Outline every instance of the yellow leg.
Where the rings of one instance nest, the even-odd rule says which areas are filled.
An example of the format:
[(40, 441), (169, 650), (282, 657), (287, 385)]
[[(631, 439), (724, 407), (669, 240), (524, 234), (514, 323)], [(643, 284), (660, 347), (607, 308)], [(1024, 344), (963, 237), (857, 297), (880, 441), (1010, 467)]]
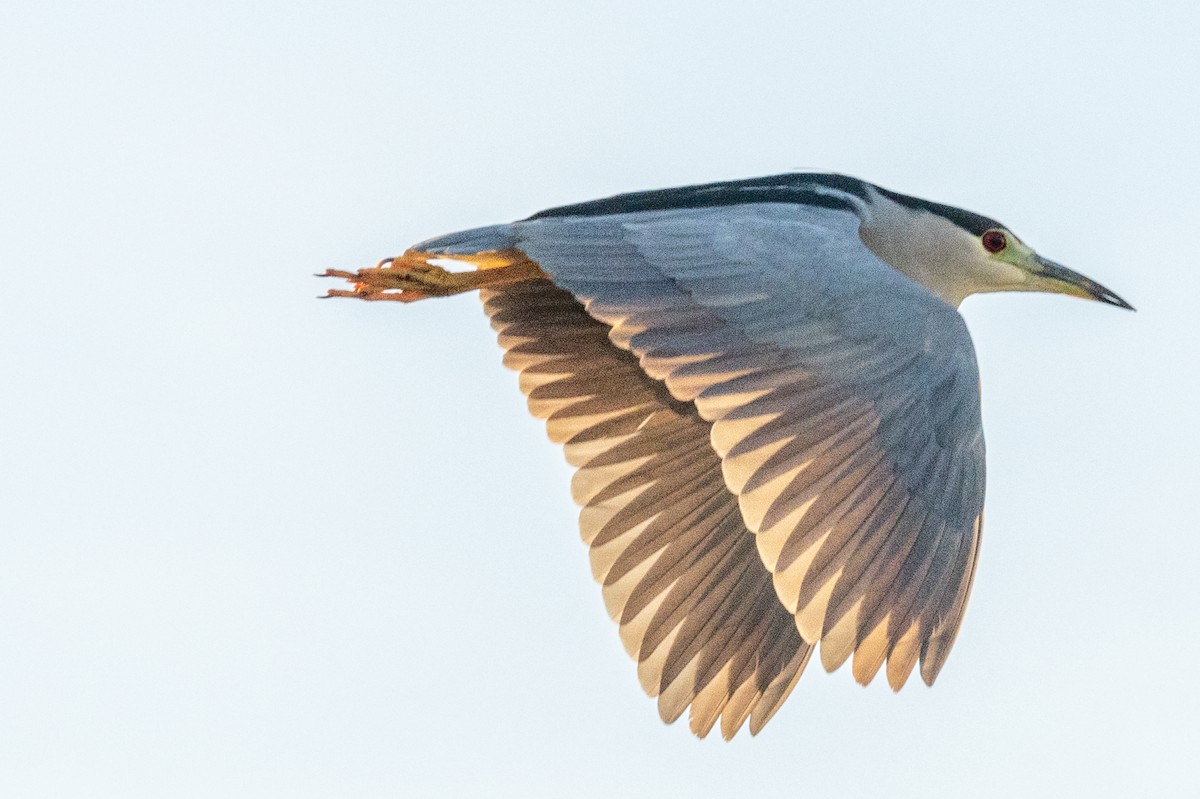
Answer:
[[(396, 258), (385, 259), (375, 266), (351, 272), (331, 269), (317, 276), (342, 278), (354, 284), (354, 288), (349, 290), (328, 289), (326, 297), (348, 297), (371, 301), (411, 302), (431, 297), (452, 295), (482, 288), (506, 284), (546, 276), (535, 263), (518, 250), (503, 250), (464, 255), (444, 256), (434, 253), (410, 251)], [(446, 258), (469, 263), (476, 267), (476, 271), (452, 272), (428, 262), (440, 258)]]

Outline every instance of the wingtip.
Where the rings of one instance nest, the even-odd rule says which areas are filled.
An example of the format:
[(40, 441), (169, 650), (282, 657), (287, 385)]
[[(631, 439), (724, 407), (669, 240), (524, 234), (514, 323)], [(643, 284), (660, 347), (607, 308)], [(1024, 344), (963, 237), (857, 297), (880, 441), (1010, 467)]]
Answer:
[(921, 660), (920, 672), (922, 680), (927, 686), (932, 687), (937, 679), (945, 662), (944, 658), (940, 658), (926, 657)]

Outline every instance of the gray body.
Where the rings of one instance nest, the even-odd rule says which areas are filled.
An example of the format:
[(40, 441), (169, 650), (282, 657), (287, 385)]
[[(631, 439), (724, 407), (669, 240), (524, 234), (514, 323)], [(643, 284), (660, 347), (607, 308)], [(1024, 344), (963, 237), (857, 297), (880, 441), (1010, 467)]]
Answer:
[(978, 371), (970, 337), (956, 305), (971, 292), (1009, 290), (1061, 291), (1129, 307), (1107, 289), (1037, 255), (994, 219), (895, 193), (843, 175), (792, 175), (635, 194), (546, 211), (525, 220), (451, 234), (414, 246), (415, 257), (503, 258), (536, 264), (542, 277), (483, 290), (483, 301), (531, 404), (577, 470), (573, 490), (596, 576), (643, 684), (670, 722), (690, 706), (693, 731), (705, 735), (717, 721), (728, 738), (748, 719), (756, 733), (786, 699), (814, 649), (830, 671), (853, 656), (854, 677), (865, 684), (887, 663), (887, 679), (898, 691), (919, 659), (922, 678), (932, 685), (949, 654), (967, 603), (979, 550), (985, 482)]

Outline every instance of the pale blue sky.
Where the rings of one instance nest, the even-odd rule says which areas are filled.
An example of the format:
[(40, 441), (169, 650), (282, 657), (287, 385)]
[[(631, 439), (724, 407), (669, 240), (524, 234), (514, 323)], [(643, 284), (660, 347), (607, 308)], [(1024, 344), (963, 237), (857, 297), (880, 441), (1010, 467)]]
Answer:
[[(1192, 2), (1138, 3), (439, 3), (50, 3), (9, 8), (0, 35), (0, 258), (6, 287), (0, 301), (0, 795), (15, 797), (729, 796), (738, 790), (771, 796), (1194, 796), (1200, 708), (1200, 543), (1196, 520), (1200, 177), (1200, 12)], [(683, 725), (664, 727), (640, 689), (591, 578), (567, 489), (569, 471), (525, 406), (474, 297), (399, 306), (314, 300), (326, 286), (311, 273), (366, 265), (427, 237), (620, 191), (771, 173), (795, 167), (824, 167), (1000, 218), (1043, 253), (1110, 286), (1140, 309), (1137, 315), (1062, 297), (1015, 295), (970, 298), (964, 309), (979, 348), (989, 449), (988, 523), (974, 597), (954, 653), (934, 690), (914, 682), (900, 695), (813, 667), (761, 737), (696, 741)]]

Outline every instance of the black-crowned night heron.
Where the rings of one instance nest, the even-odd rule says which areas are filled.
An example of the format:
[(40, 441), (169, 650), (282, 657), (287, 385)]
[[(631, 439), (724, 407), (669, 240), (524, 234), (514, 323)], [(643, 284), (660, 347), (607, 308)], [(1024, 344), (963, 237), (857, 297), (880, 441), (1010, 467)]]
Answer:
[[(970, 293), (1000, 291), (1039, 291), (1069, 294), (1131, 308), (1111, 290), (1038, 255), (1000, 222), (836, 174), (785, 174), (771, 177), (631, 194), (543, 211), (525, 220), (441, 236), (367, 270), (325, 273), (357, 284), (329, 295), (403, 302), (477, 289), (531, 408), (577, 470), (572, 485), (594, 573), (642, 684), (669, 723), (691, 706), (691, 729), (703, 737), (720, 718), (722, 735), (730, 738), (748, 718), (755, 734), (787, 698), (819, 641), (823, 667), (833, 671), (853, 655), (853, 677), (866, 685), (885, 663), (889, 685), (899, 691), (918, 660), (923, 681), (932, 684), (947, 659), (968, 600), (980, 542), (985, 472), (978, 371), (970, 337), (956, 306)], [(438, 259), (463, 262), (475, 271), (446, 272)]]

